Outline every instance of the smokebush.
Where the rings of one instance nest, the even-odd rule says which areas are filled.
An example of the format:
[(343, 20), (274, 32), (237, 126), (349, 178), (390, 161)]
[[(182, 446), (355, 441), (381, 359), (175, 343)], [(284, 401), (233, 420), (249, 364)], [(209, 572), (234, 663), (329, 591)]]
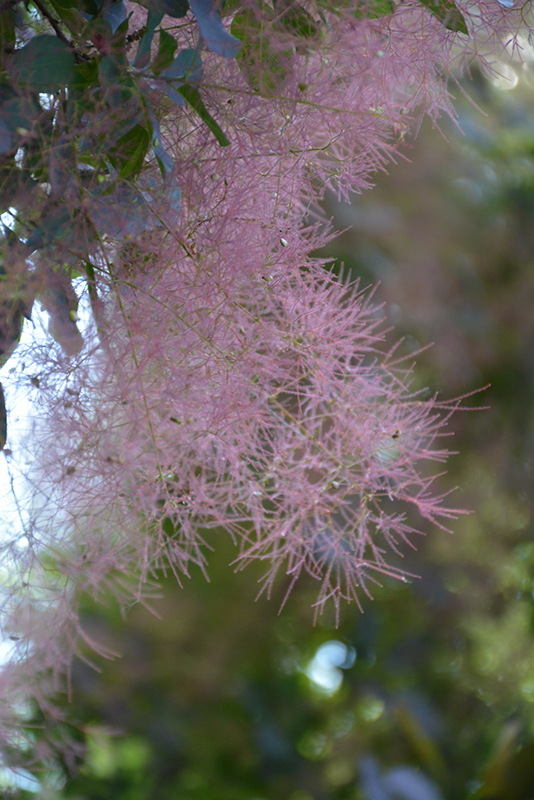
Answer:
[[(236, 544), (236, 567), (258, 559), (266, 564), (262, 590), (268, 593), (278, 573), (289, 576), (289, 590), (304, 573), (317, 580), (316, 614), (328, 603), (363, 602), (384, 576), (405, 577), (398, 558), (420, 533), (418, 517), (444, 527), (460, 513), (434, 487), (436, 465), (446, 461), (446, 422), (459, 403), (427, 399), (411, 389), (411, 367), (384, 346), (383, 314), (370, 295), (312, 255), (333, 236), (319, 204), (327, 187), (344, 199), (371, 186), (372, 175), (396, 160), (408, 133), (417, 131), (424, 116), (454, 115), (448, 85), (454, 69), (479, 58), (487, 71), (516, 34), (531, 35), (526, 11), (492, 0), (473, 3), (377, 0), (362, 2), (233, 0), (219, 7), (210, 0), (36, 2), (25, 5), (14, 0), (1, 6), (0, 189), (3, 228), (0, 275), (0, 353), (3, 358), (0, 431), (7, 481), (4, 501), (2, 630), (11, 647), (2, 672), (2, 736), (6, 749), (14, 746), (21, 697), (34, 697), (46, 708), (81, 643), (93, 646), (78, 619), (79, 598), (111, 591), (123, 608), (148, 598), (160, 572), (172, 571), (180, 582), (194, 563), (206, 571), (209, 531), (227, 532)], [(17, 413), (28, 421), (18, 430)]]

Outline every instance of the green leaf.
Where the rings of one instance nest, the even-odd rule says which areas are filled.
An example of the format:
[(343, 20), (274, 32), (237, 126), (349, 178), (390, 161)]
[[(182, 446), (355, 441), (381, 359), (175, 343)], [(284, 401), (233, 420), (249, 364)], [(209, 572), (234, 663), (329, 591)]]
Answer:
[(60, 89), (69, 83), (74, 77), (74, 55), (70, 48), (63, 42), (55, 36), (45, 34), (35, 37), (24, 47), (16, 51), (12, 60), (13, 76), (17, 82), (29, 85), (43, 91)]
[(354, 17), (361, 19), (375, 19), (389, 15), (395, 10), (396, 6), (394, 0), (368, 0), (368, 2), (361, 4), (352, 11)]
[(173, 61), (177, 47), (177, 43), (174, 37), (169, 34), (165, 31), (161, 29), (158, 52), (151, 65), (151, 69), (154, 75), (157, 75), (169, 66)]
[(396, 6), (394, 0), (355, 0), (321, 0), (317, 0), (319, 8), (330, 13), (341, 15), (346, 13), (350, 14), (358, 19), (374, 19), (389, 15), (395, 10)]
[(112, 163), (118, 171), (119, 177), (124, 180), (128, 179), (133, 180), (138, 176), (142, 168), (146, 154), (151, 144), (151, 139), (149, 134), (145, 127), (137, 124), (118, 141), (115, 152), (109, 154)]
[(198, 89), (190, 85), (186, 84), (177, 88), (178, 93), (182, 95), (186, 100), (188, 104), (192, 107), (205, 123), (215, 136), (221, 146), (229, 146), (230, 142), (218, 124), (208, 111), (201, 98)]
[(468, 29), (464, 18), (461, 12), (452, 0), (418, 0), (424, 6), (448, 29), (452, 31), (468, 34)]
[(145, 32), (139, 44), (139, 48), (133, 63), (133, 66), (140, 69), (144, 67), (150, 62), (151, 52), (151, 44), (157, 26), (160, 24), (163, 17), (163, 12), (159, 11), (155, 11), (151, 8), (148, 13)]

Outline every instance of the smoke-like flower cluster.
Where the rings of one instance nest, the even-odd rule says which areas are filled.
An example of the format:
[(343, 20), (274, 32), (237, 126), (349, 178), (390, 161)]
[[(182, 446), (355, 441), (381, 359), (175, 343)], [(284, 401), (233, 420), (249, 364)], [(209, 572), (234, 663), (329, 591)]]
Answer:
[[(339, 277), (312, 254), (331, 237), (317, 205), (328, 186), (344, 197), (368, 187), (373, 173), (386, 167), (424, 112), (434, 119), (451, 108), (446, 81), (459, 37), (420, 4), (399, 4), (390, 16), (374, 18), (321, 4), (305, 5), (315, 27), (305, 36), (251, 2), (226, 20), (245, 43), (237, 61), (206, 54), (201, 84), (205, 106), (231, 142), (224, 149), (193, 107), (174, 107), (155, 80), (147, 88), (160, 117), (161, 145), (173, 160), (172, 187), (179, 187), (181, 211), (158, 184), (156, 163), (147, 162), (142, 179), (151, 225), (118, 227), (105, 196), (85, 207), (86, 216), (109, 232), (88, 243), (84, 277), (76, 281), (84, 339), (69, 340), (73, 304), (58, 305), (62, 286), (48, 255), (35, 260), (34, 273), (47, 276), (40, 297), (60, 328), (57, 346), (48, 339), (30, 338), (5, 391), (27, 384), (34, 416), (33, 432), (10, 447), (14, 458), (30, 460), (20, 497), (20, 516), (2, 545), (10, 578), (4, 589), (4, 633), (17, 643), (4, 677), (7, 685), (27, 687), (39, 671), (64, 669), (83, 634), (76, 611), (80, 595), (111, 589), (123, 605), (141, 599), (160, 569), (173, 571), (179, 580), (194, 563), (205, 569), (207, 531), (228, 532), (238, 544), (237, 564), (265, 561), (267, 592), (278, 573), (290, 575), (289, 588), (304, 572), (318, 580), (318, 612), (331, 599), (338, 611), (342, 600), (359, 602), (384, 575), (403, 577), (397, 555), (414, 541), (417, 515), (439, 525), (458, 514), (433, 492), (428, 462), (445, 462), (444, 425), (456, 405), (423, 400), (410, 392), (410, 372), (382, 351), (381, 312), (357, 285)], [(504, 9), (490, 1), (465, 10), (465, 19), (488, 17), (494, 29), (503, 19)], [(178, 28), (179, 49), (199, 44), (195, 22)]]

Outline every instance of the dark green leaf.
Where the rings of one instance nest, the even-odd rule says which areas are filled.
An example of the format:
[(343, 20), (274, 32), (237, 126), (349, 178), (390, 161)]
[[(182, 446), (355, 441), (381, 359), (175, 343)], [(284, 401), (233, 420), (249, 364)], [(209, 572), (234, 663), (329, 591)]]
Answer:
[[(50, 0), (51, 4), (54, 8), (56, 10), (78, 9), (79, 8), (84, 11), (88, 11), (84, 4), (78, 0)], [(91, 13), (96, 13), (96, 5), (95, 10)]]
[(418, 0), (448, 29), (457, 32), (468, 34), (468, 29), (464, 18), (461, 12), (452, 0)]
[(69, 47), (55, 36), (47, 35), (42, 35), (32, 38), (29, 43), (14, 54), (12, 61), (13, 76), (17, 82), (30, 85), (38, 90), (51, 91), (64, 87), (74, 78), (74, 58), (73, 53)]
[(97, 14), (99, 7), (97, 3), (93, 0), (50, 0), (53, 7), (60, 12), (61, 10), (74, 9), (79, 10), (86, 14), (93, 15)]
[(177, 90), (186, 100), (188, 104), (192, 107), (205, 123), (215, 136), (221, 146), (229, 146), (230, 142), (218, 124), (208, 111), (204, 104), (196, 87), (187, 84), (179, 87)]
[(169, 34), (165, 31), (161, 29), (158, 52), (151, 65), (151, 69), (154, 75), (158, 76), (160, 72), (168, 67), (172, 64), (177, 47), (177, 43), (174, 37)]
[(149, 134), (145, 127), (137, 124), (117, 142), (117, 146), (115, 151), (109, 154), (113, 165), (118, 171), (119, 177), (124, 180), (128, 179), (133, 180), (140, 172), (147, 152), (151, 143)]
[(189, 4), (188, 0), (152, 0), (152, 7), (173, 18), (182, 18), (189, 12)]

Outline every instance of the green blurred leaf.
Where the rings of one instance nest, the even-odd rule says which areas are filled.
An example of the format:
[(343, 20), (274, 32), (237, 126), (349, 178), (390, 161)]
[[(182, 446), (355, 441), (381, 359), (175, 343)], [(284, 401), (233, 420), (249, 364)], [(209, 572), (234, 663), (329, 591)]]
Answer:
[(229, 146), (230, 142), (218, 124), (208, 111), (201, 98), (198, 89), (190, 85), (186, 85), (180, 86), (177, 90), (186, 100), (188, 104), (192, 107), (205, 123), (215, 136), (221, 146)]
[(370, 19), (374, 19), (389, 15), (395, 10), (396, 6), (394, 0), (370, 0), (367, 3), (360, 5), (353, 10), (353, 15), (357, 18)]
[(452, 31), (468, 34), (468, 29), (464, 18), (460, 10), (452, 0), (418, 0), (423, 5), (448, 29)]
[(273, 52), (270, 46), (270, 38), (265, 20), (259, 18), (253, 10), (247, 9), (234, 17), (231, 28), (232, 34), (243, 42), (243, 46), (237, 55), (236, 60), (247, 82), (256, 92), (265, 97), (272, 97), (276, 94), (292, 70), (292, 51), (280, 52)]
[[(286, 31), (298, 39), (305, 40), (306, 45), (317, 38), (319, 31), (319, 26), (308, 11), (306, 11), (299, 3), (292, 3), (281, 15), (278, 19), (276, 27)], [(297, 44), (297, 51), (300, 49)]]
[(30, 85), (39, 90), (54, 90), (64, 87), (73, 79), (75, 74), (74, 70), (75, 66), (73, 53), (67, 45), (55, 36), (47, 35), (41, 35), (35, 37), (24, 47), (16, 51), (12, 60), (13, 76), (17, 82)]
[(318, 0), (318, 5), (322, 10), (339, 15), (348, 13), (359, 19), (374, 19), (389, 15), (395, 10), (396, 6), (394, 0), (355, 0), (322, 0)]

